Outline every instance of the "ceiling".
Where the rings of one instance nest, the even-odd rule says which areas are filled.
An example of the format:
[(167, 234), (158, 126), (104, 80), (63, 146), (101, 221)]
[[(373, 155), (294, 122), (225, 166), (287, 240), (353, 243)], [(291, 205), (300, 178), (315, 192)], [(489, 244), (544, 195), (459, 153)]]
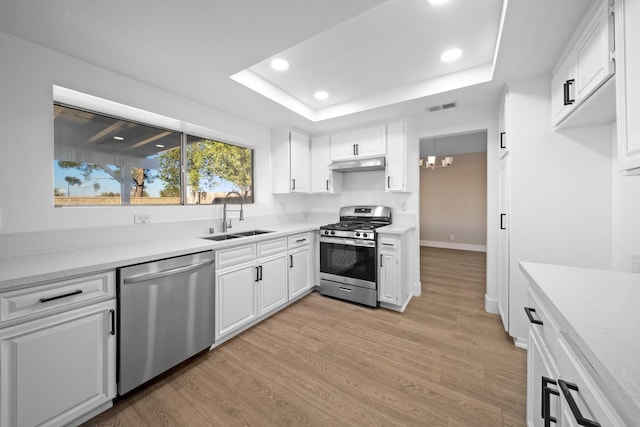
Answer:
[[(460, 110), (496, 111), (499, 95), (505, 82), (548, 72), (589, 4), (588, 0), (452, 0), (436, 7), (425, 0), (182, 0), (113, 0), (106, 2), (81, 0), (23, 1), (0, 0), (0, 30), (145, 82), (268, 127), (291, 125), (310, 131), (324, 131), (393, 116), (430, 117), (424, 107), (454, 101)], [(230, 77), (249, 73), (272, 93), (284, 94), (284, 105), (251, 89)], [(440, 53), (451, 47), (458, 47), (464, 52), (459, 61), (446, 64), (440, 61)], [(267, 66), (270, 59), (283, 56), (291, 63), (287, 73), (276, 73)], [(331, 97), (322, 103), (311, 95), (320, 88), (329, 92)]]

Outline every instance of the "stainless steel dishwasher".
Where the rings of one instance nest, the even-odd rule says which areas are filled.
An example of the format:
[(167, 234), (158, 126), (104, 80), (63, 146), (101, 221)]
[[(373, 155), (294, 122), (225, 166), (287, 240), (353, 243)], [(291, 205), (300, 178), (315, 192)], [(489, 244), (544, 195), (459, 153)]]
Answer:
[(212, 345), (215, 338), (214, 317), (214, 253), (209, 251), (126, 267), (118, 269), (119, 338), (118, 355), (118, 394), (122, 395)]

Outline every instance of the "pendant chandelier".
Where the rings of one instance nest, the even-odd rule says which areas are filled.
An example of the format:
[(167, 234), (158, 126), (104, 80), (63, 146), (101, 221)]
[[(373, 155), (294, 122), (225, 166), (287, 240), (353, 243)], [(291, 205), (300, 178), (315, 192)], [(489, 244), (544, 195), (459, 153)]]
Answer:
[(436, 140), (434, 137), (433, 142), (433, 155), (425, 158), (420, 158), (419, 162), (419, 166), (423, 168), (431, 169), (442, 168), (446, 168), (453, 165), (453, 156), (448, 156), (442, 157), (438, 163), (437, 159), (436, 144)]

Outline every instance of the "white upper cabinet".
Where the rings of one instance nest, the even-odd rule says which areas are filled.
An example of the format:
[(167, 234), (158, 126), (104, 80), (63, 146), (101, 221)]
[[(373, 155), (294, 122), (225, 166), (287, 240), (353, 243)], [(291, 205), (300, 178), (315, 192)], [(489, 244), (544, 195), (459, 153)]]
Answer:
[(401, 192), (406, 191), (406, 126), (404, 121), (400, 121), (387, 124), (386, 134), (388, 151), (386, 161), (386, 175), (385, 190), (388, 192)]
[(384, 124), (378, 126), (359, 129), (333, 134), (331, 135), (330, 152), (332, 161), (381, 156), (386, 156), (386, 141), (385, 134), (386, 128)]
[(615, 73), (614, 49), (614, 20), (612, 0), (595, 0), (590, 7), (574, 33), (570, 43), (554, 69), (552, 80), (552, 124), (557, 127), (579, 126), (596, 122), (612, 122), (614, 110), (611, 100), (613, 99), (613, 84), (603, 87)]
[(640, 73), (640, 25), (640, 5), (639, 1), (616, 0), (616, 53), (617, 75), (616, 80), (618, 157), (619, 163), (619, 169), (626, 171), (631, 174), (640, 174), (640, 120), (640, 81), (638, 77)]
[(311, 176), (311, 193), (333, 193), (341, 191), (342, 173), (332, 171), (328, 167), (331, 162), (330, 147), (331, 137), (328, 135), (311, 138), (310, 156)]
[(290, 193), (295, 192), (306, 193), (310, 193), (310, 179), (309, 136), (301, 132), (294, 130), (289, 130), (282, 132), (273, 132), (271, 148), (272, 189), (273, 193)]
[(499, 109), (498, 120), (499, 142), (498, 148), (499, 152), (499, 157), (503, 157), (510, 149), (510, 143), (508, 131), (509, 127), (510, 113), (510, 103), (509, 92), (505, 91), (502, 98)]

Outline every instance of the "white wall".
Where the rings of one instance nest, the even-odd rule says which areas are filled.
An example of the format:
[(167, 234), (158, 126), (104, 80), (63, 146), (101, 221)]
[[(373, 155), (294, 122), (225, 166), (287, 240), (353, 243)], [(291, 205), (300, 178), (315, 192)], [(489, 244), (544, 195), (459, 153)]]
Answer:
[(132, 225), (134, 212), (151, 213), (152, 223), (170, 223), (178, 221), (208, 220), (220, 217), (221, 206), (182, 206), (53, 208), (53, 147), (52, 86), (57, 85), (206, 128), (216, 134), (225, 135), (232, 141), (255, 149), (255, 189), (257, 204), (246, 208), (246, 216), (277, 214), (292, 211), (304, 211), (304, 204), (275, 201), (271, 194), (269, 162), (270, 130), (175, 94), (0, 32), (0, 157), (2, 164), (0, 171), (0, 233), (16, 233), (20, 232)]
[[(612, 177), (611, 126), (605, 126), (553, 132), (551, 124), (549, 76), (509, 83), (511, 106), (511, 159), (510, 282), (511, 296), (525, 304), (527, 281), (517, 265), (524, 261), (607, 269), (612, 267)], [(516, 319), (510, 318), (511, 336), (527, 339), (527, 325), (523, 307), (513, 307)]]
[[(631, 272), (632, 264), (632, 254), (640, 254), (640, 176), (627, 176), (620, 172), (614, 163), (612, 183), (612, 269), (618, 271)], [(617, 159), (617, 148), (614, 143), (614, 159)], [(615, 142), (615, 126), (612, 127), (613, 139)]]

